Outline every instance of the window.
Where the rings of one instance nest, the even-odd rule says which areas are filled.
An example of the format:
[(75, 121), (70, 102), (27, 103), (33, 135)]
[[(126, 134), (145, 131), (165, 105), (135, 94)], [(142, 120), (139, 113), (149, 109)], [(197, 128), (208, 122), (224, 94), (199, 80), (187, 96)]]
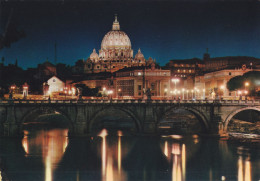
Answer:
[(230, 73), (229, 71), (229, 75), (232, 75), (231, 71)]
[(54, 80), (53, 78), (53, 82), (56, 82), (55, 78)]
[(142, 85), (138, 85), (138, 90), (142, 90)]
[(101, 66), (97, 66), (97, 69), (101, 68), (99, 67)]
[(177, 72), (180, 72), (180, 69), (178, 69)]
[(138, 92), (138, 96), (141, 96), (141, 92)]
[(141, 76), (143, 74), (140, 72), (138, 72), (138, 76)]

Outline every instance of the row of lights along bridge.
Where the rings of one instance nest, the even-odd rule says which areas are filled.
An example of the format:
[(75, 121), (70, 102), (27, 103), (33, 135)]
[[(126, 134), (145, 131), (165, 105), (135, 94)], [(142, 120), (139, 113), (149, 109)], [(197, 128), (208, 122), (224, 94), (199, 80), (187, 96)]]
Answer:
[[(221, 84), (220, 89), (222, 92), (222, 97), (215, 92), (213, 90), (206, 95), (206, 91), (205, 88), (201, 89), (199, 89), (195, 87), (192, 89), (185, 89), (184, 87), (180, 89), (177, 89), (177, 84), (181, 81), (177, 78), (170, 79), (174, 85), (173, 89), (164, 88), (164, 94), (165, 96), (159, 98), (176, 99), (181, 99), (185, 100), (194, 99), (212, 99), (223, 98), (224, 93), (226, 90), (226, 86)], [(130, 98), (130, 96), (120, 96), (122, 91), (120, 88), (117, 91), (117, 95), (113, 95), (116, 93), (113, 89), (108, 89), (110, 88), (103, 87), (101, 91), (102, 97), (107, 97), (111, 99), (114, 98), (121, 99), (126, 98)], [(66, 87), (64, 88), (63, 89), (63, 96), (57, 97), (55, 98), (60, 99), (74, 99), (79, 97), (81, 93), (81, 90), (77, 90), (79, 94), (76, 94), (76, 88), (72, 87), (71, 90), (67, 87)], [(249, 84), (250, 86), (249, 82), (245, 82), (244, 85), (244, 90), (239, 90), (235, 91), (235, 97), (228, 97), (232, 99), (235, 98), (241, 98), (241, 96), (248, 96), (249, 91), (248, 90)], [(29, 86), (26, 82), (22, 87), (23, 88), (23, 92), (22, 93), (23, 99), (27, 99), (29, 90)], [(10, 88), (10, 91), (9, 98), (13, 98), (13, 96), (17, 87), (13, 84)], [(31, 94), (31, 98), (38, 97), (32, 95)]]

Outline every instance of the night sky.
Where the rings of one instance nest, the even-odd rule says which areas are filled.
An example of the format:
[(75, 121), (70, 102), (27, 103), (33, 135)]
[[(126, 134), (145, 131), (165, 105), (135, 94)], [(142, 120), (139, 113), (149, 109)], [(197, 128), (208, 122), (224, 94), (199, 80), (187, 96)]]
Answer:
[(243, 1), (237, 2), (231, 1), (213, 1), (215, 2), (201, 1), (184, 2), (178, 1), (109, 1), (80, 1), (76, 2), (66, 1), (56, 1), (52, 2), (34, 1), (12, 2), (0, 0), (0, 30), (1, 34), (5, 32), (9, 19), (9, 24), (13, 24), (19, 30), (23, 30), (27, 36), (0, 50), (0, 58), (5, 56), (5, 64), (14, 63), (18, 58), (18, 65), (24, 68), (34, 67), (43, 62), (48, 58), (50, 62), (54, 62), (54, 49), (55, 41), (57, 44), (57, 62), (73, 65), (79, 59), (88, 58), (94, 48), (100, 49), (101, 42), (105, 34), (111, 30), (114, 19), (114, 14), (118, 14), (118, 18), (122, 31), (126, 32), (131, 41), (134, 55), (140, 47), (145, 57), (145, 58), (154, 57), (160, 65), (163, 65), (172, 59), (184, 59), (196, 57), (201, 58), (208, 47), (211, 57), (230, 56), (249, 56), (260, 57), (260, 1), (255, 1), (247, 2)]

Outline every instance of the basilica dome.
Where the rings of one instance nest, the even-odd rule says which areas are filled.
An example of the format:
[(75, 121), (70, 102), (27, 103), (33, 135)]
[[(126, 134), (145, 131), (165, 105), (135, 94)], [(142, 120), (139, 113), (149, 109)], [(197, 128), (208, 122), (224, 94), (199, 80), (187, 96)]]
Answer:
[(112, 30), (107, 33), (104, 37), (101, 43), (101, 48), (99, 52), (99, 57), (104, 60), (128, 60), (130, 61), (133, 56), (133, 51), (131, 48), (131, 42), (128, 36), (125, 32), (121, 31), (120, 28), (119, 21), (117, 20), (117, 16), (115, 16), (115, 19), (112, 26)]
[(115, 16), (115, 19), (113, 23), (112, 30), (107, 33), (104, 37), (101, 44), (101, 49), (131, 49), (131, 44), (130, 40), (128, 36), (125, 32), (121, 31), (120, 32), (120, 27), (119, 23), (117, 19), (117, 16)]
[(130, 40), (128, 36), (125, 32), (117, 30), (111, 30), (113, 31), (109, 31), (104, 37), (101, 44), (101, 48), (104, 49), (131, 49), (131, 44)]

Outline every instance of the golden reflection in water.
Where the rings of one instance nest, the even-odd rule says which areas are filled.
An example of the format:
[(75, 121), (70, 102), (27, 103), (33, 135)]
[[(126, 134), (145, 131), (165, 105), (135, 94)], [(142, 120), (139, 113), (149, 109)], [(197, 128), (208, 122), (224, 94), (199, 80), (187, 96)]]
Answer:
[(2, 174), (0, 170), (0, 181), (2, 181)]
[(183, 180), (182, 178), (183, 181), (185, 180), (186, 170), (186, 148), (185, 144), (182, 144), (182, 176)]
[(107, 164), (106, 171), (106, 177), (105, 181), (113, 181), (117, 179), (114, 179), (114, 175), (113, 171), (114, 173), (113, 168), (113, 161), (111, 156), (108, 156)]
[(186, 164), (185, 165), (186, 159), (186, 152), (184, 143), (181, 148), (179, 143), (176, 143), (172, 144), (172, 146), (173, 161), (172, 172), (172, 181), (184, 181), (185, 173), (185, 168), (184, 168)]
[(122, 142), (121, 138), (123, 134), (122, 133), (120, 130), (118, 133), (118, 140), (117, 144), (108, 145), (108, 144), (106, 141), (107, 132), (105, 129), (101, 131), (102, 132), (98, 135), (102, 137), (102, 162), (102, 181), (114, 181), (118, 180), (123, 181), (125, 180), (125, 175), (122, 169)]
[(103, 178), (105, 177), (106, 167), (106, 142), (107, 130), (105, 129), (103, 129), (99, 135), (101, 138), (102, 136), (102, 174)]
[(26, 155), (42, 155), (44, 164), (45, 164), (45, 181), (52, 181), (52, 173), (55, 168), (55, 164), (56, 166), (60, 161), (63, 155), (68, 144), (68, 137), (67, 139), (68, 130), (66, 129), (54, 129), (52, 130), (43, 130), (39, 131), (34, 135), (30, 135), (28, 131), (24, 131), (24, 135), (25, 135), (22, 141), (22, 144), (26, 153)]
[(168, 141), (165, 141), (164, 149), (164, 153), (167, 158), (168, 156)]
[(243, 157), (240, 155), (238, 159), (238, 181), (252, 181), (251, 174), (251, 164), (249, 156), (245, 159), (247, 160), (243, 160)]
[(120, 131), (118, 131), (118, 171), (120, 175), (121, 169), (121, 158), (122, 160), (121, 151), (121, 140), (122, 132)]

